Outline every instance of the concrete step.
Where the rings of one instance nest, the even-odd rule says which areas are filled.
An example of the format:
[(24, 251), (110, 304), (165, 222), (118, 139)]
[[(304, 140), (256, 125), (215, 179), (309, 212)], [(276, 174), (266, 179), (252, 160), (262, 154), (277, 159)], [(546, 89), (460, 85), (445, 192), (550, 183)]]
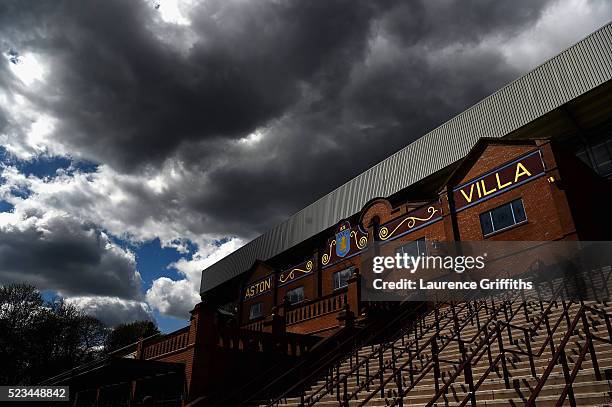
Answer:
[[(530, 386), (518, 386), (514, 388), (506, 389), (503, 385), (495, 389), (479, 389), (476, 393), (476, 399), (478, 404), (500, 399), (505, 400), (520, 398), (526, 401), (531, 396), (531, 392), (535, 387), (535, 382)], [(604, 393), (608, 391), (610, 384), (606, 381), (591, 381), (589, 382), (578, 382), (573, 385), (575, 395), (581, 394)], [(435, 392), (434, 387), (430, 386), (428, 390), (421, 393), (417, 393), (410, 391), (404, 398), (404, 404), (412, 405), (419, 404), (427, 404), (431, 399)], [(459, 403), (468, 395), (467, 386), (456, 386), (448, 389), (448, 394), (441, 396), (438, 400), (439, 402), (446, 401), (450, 403)], [(555, 396), (559, 397), (566, 383), (554, 384), (549, 385), (547, 381), (547, 385), (541, 390), (538, 400), (542, 397)], [(320, 400), (318, 403), (327, 402), (337, 402), (336, 395), (328, 395)], [(392, 399), (397, 396), (397, 389), (393, 387), (385, 393), (387, 398)], [(299, 398), (286, 400), (289, 403), (299, 403)], [(359, 397), (361, 399), (365, 398), (366, 393)]]
[[(575, 393), (576, 405), (581, 407), (594, 406), (607, 406), (612, 400), (607, 392), (596, 392), (592, 393)], [(488, 406), (514, 406), (522, 405), (527, 401), (528, 397), (522, 396), (514, 397), (501, 397), (493, 399), (484, 399), (480, 401), (477, 397), (477, 405)], [(538, 397), (537, 407), (555, 407), (560, 395), (543, 395)], [(368, 401), (367, 406), (372, 407), (387, 407), (393, 402), (393, 398), (383, 398), (377, 397)], [(460, 403), (448, 397), (446, 401), (441, 397), (434, 406), (455, 406)], [(340, 403), (335, 399), (331, 400), (323, 400), (316, 403), (315, 406), (332, 406), (337, 407)], [(427, 402), (416, 402), (412, 403), (410, 399), (404, 399), (404, 406), (422, 407), (426, 406)], [(280, 404), (279, 407), (299, 407), (299, 400)], [(349, 406), (357, 406), (362, 402), (359, 400), (349, 400)], [(570, 405), (567, 401), (563, 405)]]

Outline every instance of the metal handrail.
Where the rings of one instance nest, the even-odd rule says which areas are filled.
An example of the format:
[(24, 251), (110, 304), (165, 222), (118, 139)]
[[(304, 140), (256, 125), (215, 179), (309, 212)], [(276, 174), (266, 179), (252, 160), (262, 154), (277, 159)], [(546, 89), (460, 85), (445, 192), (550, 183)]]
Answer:
[[(507, 369), (505, 365), (505, 350), (503, 344), (501, 333), (505, 328), (513, 327), (524, 332), (526, 340), (529, 341), (529, 334), (535, 334), (544, 320), (547, 324), (548, 336), (537, 353), (513, 351), (508, 353), (527, 354), (530, 358), (530, 366), (533, 375), (535, 371), (532, 358), (541, 356), (550, 340), (552, 340), (552, 335), (557, 329), (565, 317), (569, 309), (564, 308), (564, 312), (560, 316), (551, 332), (548, 320), (552, 307), (556, 302), (556, 298), (560, 296), (565, 287), (562, 286), (558, 288), (548, 306), (543, 310), (537, 323), (532, 327), (527, 328), (509, 324), (513, 317), (506, 321), (496, 321), (495, 328), (491, 330), (485, 339), (477, 348), (460, 366), (439, 391), (438, 390), (425, 407), (431, 407), (448, 389), (455, 381), (459, 375), (465, 371), (466, 378), (468, 382), (469, 392), (459, 405), (462, 407), (469, 401), (473, 402), (471, 406), (476, 407), (475, 393), (480, 386), (493, 369), (501, 360), (504, 373), (504, 377), (506, 388), (509, 388)], [(486, 342), (487, 346), (487, 353), (490, 349), (489, 343), (493, 334), (497, 335), (494, 339), (498, 339), (499, 345), (499, 352), (494, 361), (490, 361), (490, 365), (481, 378), (474, 386), (471, 368), (473, 360)], [(391, 406), (395, 406), (399, 401), (402, 406), (402, 400), (407, 391), (398, 397)], [(477, 361), (484, 355), (484, 348), (482, 353), (478, 356)]]
[[(593, 339), (612, 344), (612, 328), (610, 322), (612, 316), (598, 309), (582, 305), (568, 329), (559, 347), (550, 362), (543, 376), (538, 381), (538, 385), (532, 395), (533, 401), (527, 403), (526, 407), (530, 406), (534, 403), (552, 370), (561, 357), (562, 364), (566, 378), (566, 385), (556, 406), (558, 407), (562, 405), (566, 397), (570, 394), (570, 405), (575, 406), (571, 387), (581, 364), (585, 357), (587, 349), (593, 355), (595, 374), (599, 381), (601, 374), (596, 366), (596, 359), (593, 344)], [(475, 385), (471, 376), (471, 370), (466, 374), (470, 390), (458, 406), (464, 407), (470, 400), (475, 407), (475, 393), (484, 382), (488, 376), (504, 357), (506, 352), (529, 356), (532, 375), (537, 379), (533, 363), (533, 358), (542, 356), (544, 351), (563, 320), (569, 316), (570, 305), (564, 308), (553, 329), (549, 331), (547, 338), (537, 352), (531, 352), (528, 347), (527, 352), (500, 348), (500, 352)], [(565, 358), (565, 348), (580, 318), (583, 320), (587, 339), (581, 350), (579, 358), (574, 368), (570, 376)], [(590, 334), (586, 317), (586, 311), (596, 313), (605, 317), (610, 339), (604, 339)], [(476, 359), (476, 352), (469, 357), (446, 383), (444, 387), (431, 399), (427, 406), (433, 405), (446, 391), (462, 372), (467, 371), (468, 363), (472, 366), (475, 357), (477, 363), (484, 353), (484, 349)], [(519, 327), (498, 320), (495, 331), (498, 337), (505, 326), (510, 326), (529, 333), (530, 328)], [(491, 341), (488, 336), (485, 340), (488, 347)], [(507, 375), (503, 375), (506, 380)]]
[[(380, 391), (384, 391), (384, 387), (390, 383), (396, 376), (398, 372), (400, 372), (410, 364), (417, 355), (424, 351), (428, 344), (432, 344), (432, 353), (434, 356), (426, 365), (421, 367), (421, 370), (429, 372), (433, 368), (437, 370), (436, 365), (437, 354), (445, 347), (454, 340), (454, 335), (444, 344), (442, 348), (438, 348), (436, 340), (438, 336), (434, 335), (419, 349), (415, 353), (411, 358), (405, 362), (398, 368), (373, 392), (368, 395), (357, 407), (362, 407)], [(473, 342), (480, 338), (479, 334), (487, 330), (487, 336), (490, 336), (489, 328), (490, 324), (496, 317), (502, 307), (498, 307), (495, 314), (484, 324), (482, 326), (470, 340), (462, 341), (464, 340), (456, 339), (464, 344)], [(396, 404), (398, 399), (401, 400), (406, 393), (420, 382), (421, 379), (426, 376), (422, 373), (417, 380), (411, 383), (411, 386), (407, 389), (401, 391), (398, 398), (392, 405), (392, 406)], [(523, 302), (517, 309), (512, 312), (511, 317), (512, 318), (519, 313), (518, 312), (524, 304)], [(437, 372), (435, 376), (436, 384), (436, 389), (438, 386), (437, 377)], [(478, 351), (484, 342), (481, 342), (477, 348)], [(504, 306), (507, 307), (508, 302), (504, 302)], [(401, 377), (399, 382), (401, 384)]]
[[(330, 389), (334, 387), (344, 380), (360, 370), (364, 365), (368, 365), (369, 361), (382, 354), (389, 349), (393, 349), (393, 345), (399, 339), (395, 339), (380, 346), (363, 359), (362, 361), (357, 363), (349, 372), (345, 372), (342, 380), (339, 375), (333, 380), (337, 379), (337, 382), (327, 383), (323, 385), (313, 393), (311, 393), (309, 397), (308, 406), (312, 406), (313, 400), (317, 401), (330, 392), (328, 391), (318, 396), (317, 400), (314, 400), (317, 395), (324, 389)], [(417, 321), (415, 321), (412, 325), (406, 328), (402, 329), (400, 337), (405, 335), (405, 333), (413, 328)], [(396, 357), (400, 357), (405, 349), (407, 349), (414, 343), (419, 341), (416, 339), (411, 341), (409, 345), (403, 349), (401, 354)], [(433, 328), (434, 328), (435, 324), (433, 324), (426, 329), (425, 334)], [(422, 321), (428, 315), (424, 315), (421, 318)], [(363, 386), (364, 386), (368, 383), (368, 379), (367, 379)], [(355, 392), (347, 399), (351, 399)], [(451, 322), (449, 320), (444, 327)], [(423, 332), (420, 337), (423, 337)], [(451, 312), (450, 309), (447, 314)]]
[[(575, 407), (575, 402), (572, 387), (578, 371), (586, 355), (587, 350), (591, 355), (593, 363), (593, 367), (597, 381), (602, 379), (597, 360), (593, 342), (594, 339), (599, 340), (605, 343), (612, 343), (612, 336), (607, 339), (600, 338), (591, 334), (588, 321), (586, 315), (586, 311), (598, 313), (601, 315), (602, 311), (596, 309), (585, 305), (582, 302), (580, 310), (579, 310), (563, 338), (558, 348), (551, 359), (537, 385), (527, 402), (525, 403), (525, 407), (530, 407), (534, 405), (536, 400), (555, 366), (560, 358), (566, 380), (566, 384), (555, 406), (561, 406), (569, 394), (570, 400), (570, 406)], [(585, 336), (585, 342), (570, 376), (569, 374), (565, 352), (565, 348), (578, 324), (582, 320)], [(610, 314), (605, 313), (606, 322), (609, 328), (609, 322)], [(611, 334), (610, 329), (607, 333)]]
[[(438, 373), (435, 376), (437, 393), (431, 400), (429, 405), (433, 404), (446, 391), (464, 369), (468, 371), (470, 391), (467, 397), (473, 397), (474, 391), (473, 379), (471, 376), (471, 363), (474, 358), (480, 359), (485, 354), (485, 348), (479, 356), (478, 353), (487, 343), (487, 353), (490, 353), (489, 341), (495, 339), (494, 334), (501, 340), (501, 329), (510, 326), (510, 321), (517, 315), (521, 308), (526, 308), (526, 302), (523, 301), (516, 310), (512, 310), (510, 317), (505, 321), (498, 321), (496, 318), (489, 318), (489, 321), (476, 333), (475, 338), (484, 330), (488, 331), (485, 339), (481, 341), (475, 350), (472, 350), (472, 355), (468, 357), (464, 353), (462, 356), (465, 360), (450, 379), (444, 383), (443, 389), (438, 389), (437, 377)], [(405, 390), (401, 389), (401, 371), (407, 364), (406, 362), (391, 376), (386, 380), (385, 385), (389, 383), (394, 376), (400, 376), (398, 379), (398, 396), (391, 406), (398, 404), (403, 405), (403, 398), (424, 376), (422, 374), (417, 382), (413, 382), (409, 388)], [(532, 329), (538, 329), (541, 324), (547, 317), (551, 310), (553, 303), (552, 301), (546, 309), (541, 308), (542, 313), (538, 321)], [(441, 361), (433, 359), (427, 363), (432, 366), (426, 366), (422, 367), (423, 371), (427, 367), (427, 372), (433, 367), (439, 370), (438, 364)], [(490, 359), (490, 365), (497, 365), (501, 359), (505, 373), (507, 370), (504, 360), (498, 355), (494, 362)], [(456, 340), (461, 346), (474, 341), (474, 337), (467, 341), (457, 338)], [(490, 322), (494, 319), (496, 319), (495, 329), (491, 330)], [(377, 393), (375, 392), (360, 404), (360, 407)], [(555, 292), (554, 299), (561, 293), (561, 288)], [(543, 352), (546, 342), (539, 353)], [(506, 310), (509, 303), (504, 303)], [(500, 307), (495, 314), (495, 316), (499, 313)], [(500, 343), (500, 348), (503, 348), (503, 343)], [(528, 328), (518, 327), (523, 330)], [(509, 386), (508, 381), (505, 386)], [(559, 325), (556, 324), (555, 329)], [(470, 364), (466, 364), (469, 360)], [(507, 375), (505, 377), (507, 381)]]
[[(394, 350), (394, 344), (397, 340), (390, 341), (383, 345), (366, 357), (349, 371), (344, 373), (342, 379), (339, 373), (331, 383), (326, 383), (309, 396), (307, 405), (305, 402), (307, 400), (302, 400), (301, 405), (306, 405), (311, 406), (332, 390), (333, 388), (338, 386), (340, 382), (344, 382), (344, 400), (349, 400), (356, 396), (360, 389), (369, 385), (376, 377), (380, 375), (380, 371), (385, 369), (382, 365), (382, 356), (384, 352), (390, 348)], [(356, 372), (358, 377), (359, 370), (364, 364), (368, 366), (369, 360), (376, 358), (374, 357), (378, 356), (380, 366), (379, 370), (376, 374), (372, 375), (372, 379), (366, 378), (366, 381), (355, 391), (349, 396), (346, 392), (346, 380)], [(469, 321), (473, 320), (474, 315), (479, 312), (482, 307), (486, 307), (486, 304), (482, 304), (479, 308), (466, 317), (462, 324), (461, 329), (466, 326)], [(401, 356), (413, 343), (418, 342), (418, 338), (414, 340), (407, 347), (399, 348), (402, 352), (398, 355), (392, 357), (394, 363), (394, 359)], [(437, 326), (437, 335), (453, 320), (449, 319), (443, 327)], [(398, 336), (404, 336), (406, 332), (412, 329), (412, 325), (403, 329)], [(469, 307), (469, 303), (466, 301), (459, 312)], [(453, 336), (442, 346), (441, 350), (452, 341)], [(427, 333), (431, 329), (437, 324), (435, 323), (426, 330)], [(323, 389), (327, 390), (325, 393), (318, 395)], [(448, 314), (455, 311), (451, 309), (446, 313)], [(436, 322), (441, 318), (438, 316)], [(427, 316), (423, 316), (422, 320)]]
[[(313, 371), (305, 378), (301, 380), (283, 393), (283, 394), (267, 404), (268, 407), (276, 405), (281, 401), (287, 398), (287, 395), (298, 389), (302, 389), (302, 398), (304, 393), (305, 383), (311, 382), (314, 377), (319, 377), (320, 373), (328, 369), (338, 363), (344, 361), (344, 355), (348, 355), (352, 354), (354, 350), (358, 351), (364, 344), (359, 345), (355, 345), (351, 352), (338, 355), (337, 350), (334, 350), (329, 353), (333, 358), (330, 357), (328, 362)], [(385, 325), (385, 327), (391, 326), (401, 320), (409, 316), (419, 310), (425, 304), (420, 304), (417, 309), (408, 309), (404, 312), (399, 314)], [(354, 337), (348, 339), (339, 346), (341, 346), (355, 339)], [(402, 304), (402, 307), (410, 303), (408, 302)], [(324, 361), (327, 358), (323, 357)], [(382, 330), (384, 331), (384, 326)]]
[[(404, 318), (408, 317), (414, 313), (415, 309), (406, 309), (405, 311), (397, 315), (391, 320), (386, 322), (386, 325), (372, 333), (358, 344), (355, 344), (357, 336), (363, 336), (368, 334), (367, 329), (359, 332), (355, 335), (345, 340), (341, 343), (333, 350), (319, 358), (319, 360), (327, 361), (325, 364), (312, 371), (304, 378), (290, 388), (268, 405), (273, 405), (286, 398), (286, 396), (301, 386), (303, 387), (305, 382), (312, 381), (314, 377), (335, 363), (346, 354), (352, 354), (353, 351), (360, 348), (380, 335), (380, 331), (384, 332), (386, 327), (391, 326)], [(302, 366), (298, 365), (283, 375), (277, 378), (266, 386), (266, 387), (242, 402), (243, 405), (254, 399), (260, 394), (280, 381), (290, 373), (295, 371)], [(338, 353), (337, 349), (352, 343), (354, 343), (354, 349), (346, 353)], [(403, 305), (409, 304), (405, 302)], [(302, 364), (306, 362), (304, 360)]]

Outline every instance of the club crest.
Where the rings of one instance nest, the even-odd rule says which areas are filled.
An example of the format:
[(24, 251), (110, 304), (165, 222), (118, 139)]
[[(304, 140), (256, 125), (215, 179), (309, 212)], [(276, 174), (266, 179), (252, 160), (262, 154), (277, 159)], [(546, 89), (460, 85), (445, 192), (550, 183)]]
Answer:
[(349, 253), (350, 249), (350, 235), (351, 231), (350, 224), (346, 221), (341, 223), (338, 230), (336, 234), (336, 255), (339, 257), (345, 257)]

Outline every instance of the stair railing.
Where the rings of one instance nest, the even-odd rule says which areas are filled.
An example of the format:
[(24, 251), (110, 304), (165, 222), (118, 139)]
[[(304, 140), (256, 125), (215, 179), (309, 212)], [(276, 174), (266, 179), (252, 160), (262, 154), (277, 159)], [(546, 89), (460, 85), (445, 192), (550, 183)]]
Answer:
[[(391, 350), (392, 354), (391, 363), (395, 363), (396, 359), (402, 356), (405, 349), (409, 349), (412, 345), (416, 343), (418, 348), (418, 340), (434, 328), (438, 330), (443, 329), (453, 320), (449, 319), (441, 329), (437, 323), (440, 319), (437, 316), (433, 324), (426, 326), (424, 332), (422, 324), (428, 313), (419, 319), (421, 323), (420, 338), (416, 329), (417, 321), (400, 332), (401, 340), (404, 341), (405, 334), (413, 329), (415, 333), (415, 338), (404, 348), (405, 344), (402, 345), (400, 354), (394, 354), (395, 349), (394, 345), (399, 339), (389, 341), (381, 345), (367, 356), (365, 356), (353, 366), (350, 366), (348, 372), (334, 376), (330, 382), (328, 376), (325, 383), (307, 397), (302, 404), (306, 406), (311, 406), (325, 396), (335, 389), (337, 398), (340, 402), (340, 384), (343, 384), (343, 402), (352, 399), (359, 391), (365, 387), (369, 389), (369, 385), (380, 375), (377, 373), (370, 375), (370, 360), (378, 362), (379, 368), (378, 372), (384, 371), (385, 365), (383, 361), (385, 352)], [(359, 388), (350, 395), (348, 393), (348, 378), (355, 375)], [(365, 380), (360, 385), (360, 372), (362, 368), (365, 369)], [(452, 313), (449, 309), (446, 313)], [(435, 308), (436, 313), (439, 308)], [(467, 308), (468, 304), (463, 307)]]
[[(291, 394), (299, 392), (301, 399), (304, 400), (306, 387), (324, 372), (328, 372), (332, 368), (339, 369), (339, 365), (345, 359), (344, 355), (348, 354), (351, 355), (358, 350), (364, 345), (369, 343), (383, 332), (389, 331), (386, 328), (397, 324), (403, 320), (413, 318), (426, 304), (420, 303), (415, 309), (407, 306), (413, 303), (406, 302), (405, 304), (399, 305), (407, 308), (398, 314), (384, 325), (370, 333), (363, 330), (359, 332), (354, 336), (341, 343), (337, 348), (320, 358), (323, 364), (315, 369), (309, 371), (307, 376), (303, 377), (300, 381), (292, 386), (278, 397), (274, 398), (273, 401), (268, 403), (267, 406), (272, 406), (277, 405)], [(351, 351), (346, 353), (337, 350), (351, 345)], [(242, 404), (245, 404), (255, 397), (251, 397)], [(273, 383), (265, 387), (271, 387)], [(398, 332), (399, 330), (393, 331)]]
[[(557, 407), (561, 407), (567, 397), (571, 407), (575, 407), (576, 403), (573, 391), (573, 383), (588, 351), (590, 355), (596, 380), (602, 380), (601, 372), (598, 364), (597, 357), (594, 345), (595, 340), (612, 345), (612, 328), (610, 322), (611, 315), (595, 308), (587, 306), (582, 303), (580, 309), (573, 320), (557, 349), (546, 368), (543, 374), (527, 402), (525, 403), (525, 407), (529, 407), (534, 406), (541, 391), (555, 366), (560, 360), (566, 383), (556, 404)], [(575, 363), (574, 367), (570, 373), (567, 361), (567, 357), (565, 349), (579, 322), (581, 322), (585, 337), (585, 342), (580, 350), (579, 356)], [(598, 314), (604, 317), (608, 333), (608, 338), (602, 338), (592, 334), (586, 313), (587, 311)]]
[[(477, 388), (474, 384), (471, 366), (474, 359), (478, 362), (486, 353), (489, 359), (489, 372), (501, 362), (505, 380), (505, 386), (509, 389), (509, 385), (503, 340), (502, 331), (506, 329), (510, 342), (513, 343), (512, 338), (511, 327), (516, 327), (510, 323), (521, 309), (525, 308), (525, 317), (528, 322), (527, 303), (524, 299), (524, 294), (521, 290), (519, 294), (523, 300), (517, 308), (511, 311), (509, 316), (507, 308), (508, 302), (504, 303), (504, 314), (506, 321), (500, 321), (495, 318), (489, 318), (488, 323), (484, 325), (487, 334), (485, 338), (478, 343), (476, 349), (471, 349), (472, 355), (468, 357), (464, 344), (476, 342), (483, 330), (479, 330), (469, 342), (458, 338), (453, 340), (461, 344), (463, 362), (441, 389), (438, 382), (439, 362), (458, 363), (453, 361), (445, 361), (435, 358), (428, 363), (434, 366), (425, 366), (417, 382), (413, 383), (407, 388), (403, 389), (402, 367), (392, 375), (396, 377), (397, 395), (391, 406), (403, 406), (403, 399), (412, 388), (433, 368), (436, 394), (432, 399), (429, 405), (435, 403), (439, 397), (446, 393), (451, 384), (453, 384), (458, 376), (465, 371), (466, 380), (469, 390), (465, 402), (472, 401), (472, 405), (475, 406), (475, 392)], [(556, 298), (561, 295), (565, 286), (560, 286), (553, 296), (554, 300), (552, 300), (545, 309), (541, 298), (539, 302), (542, 313), (537, 322), (533, 319), (534, 325), (533, 329), (537, 330), (544, 321), (547, 325), (547, 331), (550, 332), (550, 327), (547, 316), (551, 311), (553, 306), (557, 306)], [(494, 360), (490, 351), (490, 342), (497, 339), (498, 346), (501, 350)], [(359, 405), (362, 406), (374, 396), (370, 394), (368, 398)], [(543, 352), (548, 342), (548, 339), (543, 345), (539, 353)], [(531, 359), (530, 364), (534, 373), (535, 368)], [(555, 326), (555, 330), (562, 320), (563, 315)], [(495, 316), (501, 311), (501, 307), (495, 312)], [(489, 325), (495, 319), (494, 326)], [(527, 342), (531, 334), (527, 334)], [(522, 330), (528, 328), (518, 327)], [(482, 353), (478, 353), (482, 348)]]
[[(463, 407), (470, 401), (472, 406), (476, 406), (476, 393), (492, 371), (497, 371), (497, 366), (501, 361), (504, 374), (504, 380), (506, 388), (510, 388), (505, 360), (506, 353), (529, 356), (531, 374), (539, 382), (530, 398), (535, 401), (546, 380), (556, 365), (560, 360), (566, 382), (566, 385), (557, 404), (558, 407), (562, 405), (566, 397), (569, 397), (571, 407), (576, 407), (572, 385), (575, 378), (588, 350), (591, 355), (595, 372), (596, 380), (601, 380), (601, 373), (598, 366), (593, 341), (597, 340), (612, 344), (612, 331), (611, 316), (604, 312), (588, 306), (582, 305), (573, 322), (570, 322), (570, 314), (571, 302), (568, 304), (563, 300), (563, 311), (552, 328), (547, 324), (547, 338), (536, 353), (531, 351), (530, 340), (544, 318), (548, 318), (551, 302), (536, 327), (528, 328), (517, 326), (503, 321), (499, 321), (496, 328), (499, 345), (499, 353), (493, 362), (489, 361), (489, 366), (475, 385), (471, 371), (471, 366), (477, 364), (484, 352), (479, 355), (474, 354), (465, 361), (444, 386), (430, 401), (426, 407), (433, 405), (446, 391), (451, 384), (455, 382), (458, 377), (463, 371), (469, 388), (468, 393), (458, 406)], [(582, 319), (586, 340), (581, 350), (577, 361), (571, 374), (568, 367), (565, 349), (567, 343), (574, 332), (577, 324)], [(527, 351), (504, 348), (501, 332), (504, 327), (524, 331)], [(586, 314), (586, 310), (604, 316), (609, 338), (605, 339), (591, 334)], [(534, 358), (541, 357), (549, 344), (554, 356), (551, 360), (542, 378), (538, 379), (535, 371)], [(554, 345), (554, 335), (564, 320), (566, 321), (567, 329), (563, 339), (556, 351)], [(525, 407), (533, 405), (528, 402)]]
[[(392, 380), (396, 380), (397, 391), (398, 395), (406, 394), (424, 378), (431, 369), (434, 369), (434, 383), (436, 391), (439, 391), (440, 362), (444, 362), (457, 363), (454, 361), (447, 361), (439, 358), (439, 353), (443, 351), (445, 347), (452, 342), (457, 341), (455, 338), (457, 331), (447, 339), (442, 346), (438, 346), (439, 332), (434, 335), (425, 343), (406, 361), (389, 375), (386, 380), (381, 381), (378, 387), (363, 400), (360, 402), (359, 407), (366, 405), (374, 396), (380, 393), (382, 399), (385, 394), (385, 388)], [(490, 336), (489, 328), (492, 321), (496, 320), (498, 314), (505, 308), (512, 305), (514, 300), (506, 300), (498, 307), (492, 302), (491, 315), (486, 323), (484, 323), (472, 337), (463, 343), (474, 343), (480, 339), (480, 335), (485, 332)], [(430, 348), (432, 357), (421, 368), (420, 375), (412, 382), (408, 388), (403, 388), (402, 372), (407, 370), (411, 378), (414, 376), (413, 362), (416, 357), (420, 357), (428, 347)], [(513, 318), (525, 304), (521, 303), (518, 308), (512, 311), (510, 315)], [(477, 311), (484, 309), (489, 312), (485, 301), (482, 306), (477, 309)], [(467, 326), (468, 318), (465, 323), (459, 326), (459, 331)], [(399, 397), (395, 401), (403, 405), (403, 397)], [(477, 346), (480, 348), (483, 342)], [(409, 364), (410, 368), (406, 369)]]
[[(567, 320), (569, 308), (564, 301), (563, 312), (551, 330), (548, 316), (551, 312), (553, 306), (558, 307), (557, 299), (567, 288), (562, 284), (554, 293), (553, 298), (545, 309), (541, 298), (539, 302), (541, 313), (537, 321), (533, 317), (534, 326), (529, 328), (517, 326), (511, 323), (514, 316), (510, 318), (506, 317), (506, 321), (496, 321), (494, 328), (490, 331), (484, 341), (474, 350), (470, 356), (463, 354), (463, 362), (441, 389), (440, 388), (425, 407), (431, 407), (443, 395), (447, 392), (449, 387), (454, 383), (461, 373), (464, 373), (465, 380), (468, 385), (468, 392), (459, 406), (465, 406), (469, 401), (472, 407), (476, 407), (476, 391), (493, 370), (497, 371), (497, 366), (501, 362), (505, 387), (510, 389), (509, 376), (506, 361), (506, 353), (523, 354), (529, 356), (531, 373), (535, 376), (535, 366), (532, 357), (540, 357), (548, 344), (552, 341), (552, 337), (563, 320)], [(508, 349), (504, 346), (503, 335), (504, 329), (508, 335), (509, 343), (513, 344), (512, 335), (512, 329), (517, 329), (523, 332), (526, 342), (527, 352)], [(533, 354), (530, 350), (530, 341), (537, 332), (543, 322), (546, 324), (547, 338), (537, 353)], [(475, 385), (472, 371), (472, 365), (477, 363), (484, 356), (485, 350), (488, 354), (489, 367)], [(490, 351), (490, 342), (497, 339), (499, 352), (493, 361)], [(402, 405), (407, 392), (401, 392), (391, 406)], [(479, 355), (478, 353), (486, 342), (487, 346)], [(526, 308), (527, 302), (520, 304)], [(525, 313), (527, 322), (529, 317)]]
[[(357, 399), (357, 395), (364, 387), (369, 391), (369, 385), (378, 378), (383, 385), (385, 372), (391, 364), (393, 372), (396, 368), (396, 360), (406, 352), (409, 352), (409, 358), (412, 344), (415, 344), (418, 350), (419, 335), (415, 329), (415, 340), (411, 342), (409, 346), (395, 347), (395, 341), (387, 343), (384, 349), (375, 351), (367, 357), (357, 366), (353, 368), (342, 377), (338, 373), (335, 377), (337, 380), (333, 383), (335, 386), (337, 400), (344, 404), (353, 398)], [(444, 326), (440, 327), (439, 322), (441, 318), (438, 314), (439, 308), (433, 308), (436, 315), (434, 322), (426, 331), (427, 332), (435, 326), (436, 330), (435, 337), (441, 338), (440, 332), (449, 324), (454, 321), (457, 325), (457, 312), (455, 303), (451, 303), (450, 309), (446, 314), (453, 314), (454, 319), (448, 319)], [(480, 307), (469, 314), (461, 324), (461, 330), (470, 322), (474, 324), (473, 319), (475, 314), (479, 329), (478, 314), (482, 308), (488, 309), (488, 305), (485, 301)], [(354, 373), (357, 378), (358, 388), (349, 395), (347, 391), (348, 384), (347, 380)], [(378, 371), (372, 375), (369, 374), (369, 361), (373, 359), (377, 360), (379, 367)], [(324, 395), (330, 393), (321, 394), (320, 389), (315, 392), (317, 397), (309, 396), (309, 406), (321, 399)], [(391, 349), (392, 355), (391, 360), (384, 364), (383, 359), (384, 350)], [(365, 363), (366, 380), (360, 383), (359, 376), (359, 368), (364, 366)], [(438, 347), (435, 354), (439, 352), (451, 342), (452, 337), (444, 337), (447, 341), (442, 347)], [(459, 313), (463, 312), (465, 308), (471, 309), (471, 302), (463, 302)], [(340, 384), (343, 385), (342, 397), (340, 397)], [(399, 349), (400, 353), (395, 355), (395, 349)], [(492, 309), (495, 309), (494, 300), (491, 305)], [(421, 325), (421, 338), (424, 334)], [(380, 393), (384, 395), (384, 386)], [(420, 356), (424, 353), (416, 353)], [(409, 327), (406, 331), (410, 331)], [(331, 386), (332, 391), (334, 386)]]
[[(459, 403), (459, 407), (463, 407), (469, 402), (472, 406), (476, 406), (476, 393), (480, 387), (493, 371), (498, 371), (498, 367), (501, 362), (505, 387), (509, 390), (510, 386), (508, 370), (506, 362), (506, 354), (525, 355), (529, 357), (530, 367), (530, 371), (533, 377), (537, 377), (535, 370), (534, 357), (540, 357), (545, 350), (548, 342), (549, 335), (538, 351), (534, 353), (530, 351), (530, 329), (518, 326), (502, 321), (497, 321), (494, 328), (483, 342), (487, 348), (480, 351), (481, 346), (470, 356), (466, 359), (463, 363), (454, 373), (440, 390), (430, 401), (427, 405), (428, 407), (434, 404), (448, 389), (463, 372), (468, 386), (469, 391), (462, 401)], [(517, 329), (524, 332), (528, 351), (516, 350), (506, 347), (503, 340), (504, 329), (508, 328)], [(497, 341), (499, 352), (493, 361), (489, 352), (489, 367), (475, 384), (472, 370), (472, 366), (477, 364), (495, 341)], [(552, 330), (553, 334), (557, 329), (565, 318), (565, 314), (562, 314)]]

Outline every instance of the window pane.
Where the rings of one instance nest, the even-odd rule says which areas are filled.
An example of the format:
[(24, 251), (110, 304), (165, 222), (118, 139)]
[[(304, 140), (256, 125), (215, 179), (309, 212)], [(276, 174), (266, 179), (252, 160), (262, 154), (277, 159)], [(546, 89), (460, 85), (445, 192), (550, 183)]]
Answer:
[(587, 154), (586, 150), (582, 149), (584, 150), (581, 150), (576, 154), (578, 158), (590, 167), (591, 167), (591, 163)]
[(348, 281), (349, 279), (352, 275), (353, 267), (346, 269), (334, 273), (333, 275), (334, 285), (334, 289), (336, 289), (344, 287), (348, 285)]
[(417, 242), (418, 254), (421, 256), (425, 256), (427, 255), (426, 242), (425, 238), (421, 238), (416, 241)]
[(412, 241), (400, 246), (397, 250), (396, 248), (396, 252), (402, 254), (406, 254), (409, 256), (417, 256), (419, 252), (418, 243), (418, 241)]
[(406, 254), (411, 257), (423, 256), (427, 256), (426, 247), (426, 238), (421, 238), (414, 241), (409, 242), (397, 248), (394, 252), (401, 254), (401, 255)]
[(304, 288), (305, 287), (301, 286), (287, 292), (287, 297), (289, 298), (289, 302), (292, 304), (298, 303), (304, 299)]
[(262, 316), (262, 305), (261, 303), (257, 303), (250, 306), (249, 319), (254, 319)]
[(510, 204), (506, 204), (491, 211), (493, 222), (493, 227), (495, 231), (514, 225), (514, 221)]
[(415, 257), (419, 255), (418, 242), (416, 241), (411, 242), (405, 246), (405, 253), (406, 253), (410, 256)]
[(483, 235), (487, 235), (493, 232), (493, 227), (491, 223), (490, 212), (486, 212), (480, 215), (480, 220), (483, 233)]
[(520, 199), (512, 202), (512, 207), (513, 209), (516, 222), (522, 222), (526, 220), (526, 216), (522, 200)]
[(605, 169), (610, 167), (610, 156), (604, 142), (599, 144), (592, 147), (592, 152), (597, 168), (600, 172), (600, 173)]

